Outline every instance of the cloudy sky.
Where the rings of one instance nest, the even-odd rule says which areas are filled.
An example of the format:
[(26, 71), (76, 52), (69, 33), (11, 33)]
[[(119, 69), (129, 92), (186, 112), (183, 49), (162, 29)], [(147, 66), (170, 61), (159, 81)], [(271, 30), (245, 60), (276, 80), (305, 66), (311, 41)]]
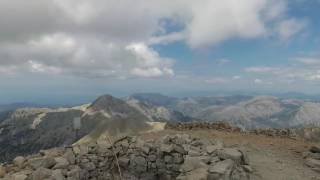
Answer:
[(248, 91), (281, 92), (293, 91), (308, 93), (317, 93), (320, 89), (320, 0), (314, 0), (180, 0), (33, 0), (0, 0), (0, 103), (20, 101), (47, 102), (59, 103), (65, 101), (80, 102), (104, 93), (109, 93), (120, 96), (136, 92), (160, 92), (168, 94), (176, 94), (217, 91)]

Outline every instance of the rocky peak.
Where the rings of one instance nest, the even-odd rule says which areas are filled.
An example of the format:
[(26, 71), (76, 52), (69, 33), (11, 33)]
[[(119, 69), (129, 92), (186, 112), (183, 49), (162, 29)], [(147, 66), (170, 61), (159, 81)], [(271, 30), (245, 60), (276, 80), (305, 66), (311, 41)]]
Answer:
[(91, 108), (97, 111), (101, 110), (105, 110), (110, 108), (111, 107), (115, 105), (121, 105), (125, 104), (125, 102), (121, 100), (110, 95), (106, 94), (107, 95), (103, 95), (97, 98), (89, 107), (90, 108)]

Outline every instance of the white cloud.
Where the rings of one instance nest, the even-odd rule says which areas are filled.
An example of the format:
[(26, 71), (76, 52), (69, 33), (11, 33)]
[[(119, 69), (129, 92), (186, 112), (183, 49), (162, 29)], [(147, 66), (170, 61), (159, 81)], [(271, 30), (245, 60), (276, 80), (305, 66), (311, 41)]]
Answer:
[(192, 7), (192, 17), (191, 21), (187, 25), (187, 31), (189, 34), (187, 40), (191, 47), (198, 47), (210, 45), (217, 44), (228, 39), (237, 37), (244, 38), (253, 38), (261, 36), (265, 33), (265, 26), (264, 22), (261, 18), (262, 12), (267, 6), (267, 1), (263, 0), (242, 0), (244, 1), (230, 0), (223, 1), (215, 0), (205, 0), (203, 1), (197, 1)]
[(256, 84), (262, 84), (263, 82), (263, 80), (259, 79), (255, 79), (254, 82)]
[(287, 40), (291, 38), (293, 36), (299, 33), (304, 29), (307, 27), (307, 22), (304, 20), (300, 20), (293, 18), (285, 20), (284, 20), (280, 22), (279, 23), (276, 28), (277, 33), (278, 31), (279, 37), (283, 40)]
[(241, 76), (237, 75), (232, 77), (233, 80), (237, 80), (241, 79)]
[(219, 59), (215, 60), (216, 64), (221, 65), (227, 64), (232, 62), (232, 61), (228, 59), (222, 58), (223, 59)]
[(258, 73), (270, 73), (278, 70), (279, 69), (275, 67), (263, 66), (258, 66), (254, 67), (249, 67), (245, 68), (245, 72)]
[(303, 64), (308, 65), (320, 65), (320, 58), (314, 57), (297, 57), (299, 58), (295, 58), (295, 62), (296, 61)]
[(210, 78), (205, 80), (206, 83), (213, 84), (218, 84), (230, 82), (228, 81), (230, 80), (224, 77), (212, 77)]
[[(301, 31), (304, 27), (298, 19), (290, 18), (286, 13), (286, 0), (223, 0), (205, 0), (201, 1), (187, 0), (179, 0), (173, 1), (169, 0), (157, 1), (137, 0), (133, 1), (129, 0), (44, 0), (39, 1), (33, 0), (25, 1), (12, 0), (8, 1), (0, 1), (0, 25), (1, 29), (0, 36), (0, 73), (16, 72), (53, 73), (92, 77), (127, 77), (136, 76), (149, 77), (170, 76), (174, 74), (173, 59), (163, 57), (151, 46), (155, 44), (167, 44), (177, 41), (181, 41), (193, 48), (215, 45), (233, 38), (243, 38), (247, 39), (262, 37), (270, 30), (269, 25), (279, 24), (279, 32), (283, 37), (288, 38)], [(168, 23), (162, 23), (168, 21), (179, 28), (168, 28)], [(289, 20), (283, 22), (284, 17)]]
[[(174, 74), (172, 67), (174, 60), (162, 57), (155, 51), (143, 43), (135, 43), (127, 45), (123, 45), (110, 43), (106, 43), (98, 39), (92, 38), (84, 38), (58, 33), (59, 34), (46, 35), (42, 37), (28, 41), (20, 48), (16, 48), (22, 45), (16, 45), (15, 52), (15, 56), (12, 53), (7, 61), (0, 64), (1, 69), (5, 69), (6, 66), (14, 66), (14, 70), (21, 72), (43, 73), (58, 74), (63, 74), (90, 77), (140, 77), (138, 76), (147, 77), (150, 73), (150, 77), (171, 76)], [(7, 53), (0, 50), (0, 53), (6, 54)]]

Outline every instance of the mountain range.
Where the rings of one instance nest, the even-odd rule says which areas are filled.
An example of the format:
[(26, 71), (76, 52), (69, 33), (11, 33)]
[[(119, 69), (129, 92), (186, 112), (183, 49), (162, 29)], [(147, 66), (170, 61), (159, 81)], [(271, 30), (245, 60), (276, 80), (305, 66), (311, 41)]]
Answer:
[(110, 95), (104, 95), (97, 98), (94, 102), (74, 107), (66, 108), (26, 107), (28, 106), (14, 107), (9, 110), (2, 111), (0, 118), (0, 161), (8, 161), (18, 155), (24, 155), (37, 152), (41, 149), (45, 149), (56, 147), (67, 146), (76, 142), (98, 138), (103, 134), (125, 134), (151, 130), (154, 122), (177, 122), (208, 121), (213, 122), (224, 121), (244, 129), (263, 128), (282, 128), (310, 126), (320, 126), (320, 103), (300, 99), (288, 98), (280, 98), (272, 96), (245, 96), (241, 95), (233, 96), (209, 97), (191, 97), (181, 98), (171, 97), (160, 94), (145, 93), (141, 93), (122, 98), (117, 98)]

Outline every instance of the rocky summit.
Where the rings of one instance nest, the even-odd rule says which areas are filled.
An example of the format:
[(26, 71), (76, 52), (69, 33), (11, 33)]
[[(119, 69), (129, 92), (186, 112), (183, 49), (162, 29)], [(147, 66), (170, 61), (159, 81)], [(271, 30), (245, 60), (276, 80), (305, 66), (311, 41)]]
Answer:
[(184, 134), (177, 134), (175, 135), (168, 135), (156, 140), (143, 140), (137, 137), (131, 136), (126, 136), (118, 138), (101, 140), (93, 143), (72, 146), (41, 151), (37, 154), (25, 157), (18, 156), (11, 162), (13, 163), (0, 166), (0, 178), (4, 180), (76, 180), (80, 179), (85, 180), (89, 179), (96, 180), (112, 180), (116, 179), (133, 180), (173, 179), (184, 180), (217, 180), (222, 179), (245, 180), (250, 179), (250, 175), (252, 171), (248, 158), (244, 151), (234, 148), (225, 148), (222, 142), (214, 139), (210, 140), (204, 140)]

